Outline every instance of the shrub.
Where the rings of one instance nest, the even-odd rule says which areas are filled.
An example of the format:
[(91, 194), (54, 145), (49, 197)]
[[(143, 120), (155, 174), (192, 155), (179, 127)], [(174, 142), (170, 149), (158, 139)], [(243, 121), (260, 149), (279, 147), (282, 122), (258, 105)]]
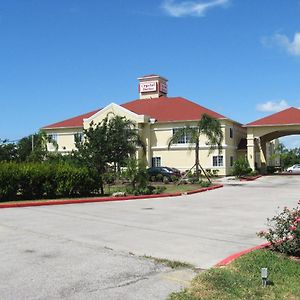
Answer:
[(132, 186), (127, 186), (126, 188), (126, 192), (127, 194), (136, 195), (150, 195), (156, 193), (154, 194), (158, 193), (155, 191), (158, 189), (152, 186), (142, 187), (137, 187), (133, 188)]
[(46, 198), (52, 198), (70, 196), (86, 196), (94, 192), (99, 190), (99, 176), (94, 170), (83, 167), (79, 168), (63, 163), (54, 164), (42, 163), (2, 163), (0, 166), (0, 201), (3, 200), (29, 199)]
[(149, 180), (149, 178), (145, 164), (141, 161), (140, 161), (135, 158), (129, 158), (126, 162), (126, 168), (124, 172), (123, 171), (123, 176), (130, 181), (133, 190), (138, 189), (143, 189), (147, 187)]
[(154, 194), (159, 194), (163, 193), (166, 189), (166, 187), (164, 186), (157, 186), (154, 191), (156, 193)]
[(252, 169), (250, 168), (248, 160), (244, 158), (240, 158), (236, 160), (235, 161), (233, 165), (233, 169), (232, 174), (235, 176), (240, 177), (244, 175), (249, 175), (251, 173)]
[[(258, 236), (265, 238), (269, 242), (270, 242), (273, 249), (279, 252), (284, 253), (289, 255), (300, 256), (300, 208), (298, 207), (291, 209), (285, 207), (282, 212), (270, 219), (267, 219), (269, 228), (268, 230), (259, 232)], [(300, 201), (297, 203), (300, 204)]]
[(274, 174), (276, 170), (277, 169), (273, 166), (267, 166), (267, 174)]
[(170, 178), (167, 176), (163, 176), (163, 183), (166, 184), (170, 183)]
[(199, 183), (199, 178), (195, 177), (189, 177), (188, 180), (188, 182), (192, 184), (196, 184)]
[(155, 178), (156, 178), (156, 181), (162, 182), (163, 180), (163, 175), (161, 174), (157, 174)]
[(1, 163), (0, 166), (0, 201), (7, 200), (11, 200), (16, 198), (19, 188), (18, 183), (19, 185), (19, 174), (18, 169), (14, 166), (16, 166), (16, 163)]
[(174, 175), (171, 176), (171, 181), (174, 182), (178, 182), (180, 178)]
[(213, 172), (213, 176), (216, 177), (217, 177), (220, 170), (216, 169), (215, 169), (211, 172)]
[(212, 177), (213, 176), (212, 171), (212, 170), (208, 168), (204, 170), (206, 171), (206, 172), (209, 177)]
[(149, 180), (152, 182), (155, 182), (156, 181), (156, 177), (157, 176), (154, 175), (150, 176)]
[(253, 172), (253, 170), (248, 174), (251, 176), (257, 176), (259, 174), (258, 171), (254, 170)]
[(201, 181), (200, 184), (201, 187), (207, 187), (211, 186), (211, 183), (208, 181)]

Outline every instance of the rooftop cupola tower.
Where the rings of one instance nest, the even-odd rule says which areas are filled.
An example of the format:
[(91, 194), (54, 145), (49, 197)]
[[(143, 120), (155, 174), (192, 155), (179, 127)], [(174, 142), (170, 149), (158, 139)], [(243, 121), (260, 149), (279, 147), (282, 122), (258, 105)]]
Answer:
[(168, 86), (167, 84), (168, 80), (161, 76), (157, 75), (148, 75), (138, 78), (139, 82), (139, 87), (138, 85), (140, 99), (145, 99), (158, 98), (162, 96), (167, 96), (168, 90)]

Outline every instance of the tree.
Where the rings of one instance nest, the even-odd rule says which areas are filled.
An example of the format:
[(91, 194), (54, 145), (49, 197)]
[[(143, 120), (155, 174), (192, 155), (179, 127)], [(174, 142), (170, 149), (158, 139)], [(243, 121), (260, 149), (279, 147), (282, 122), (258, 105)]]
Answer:
[(91, 168), (95, 168), (100, 176), (100, 188), (101, 194), (104, 194), (104, 175), (110, 164), (117, 164), (120, 166), (128, 157), (133, 155), (136, 151), (136, 146), (143, 144), (132, 122), (123, 117), (115, 116), (112, 117), (106, 116), (101, 123), (95, 124), (91, 122), (90, 127), (84, 131), (84, 139), (82, 140), (77, 138), (75, 143), (78, 151), (73, 153), (77, 160)]
[(196, 175), (199, 179), (201, 169), (208, 179), (209, 179), (204, 170), (200, 164), (199, 154), (200, 146), (200, 137), (204, 135), (207, 139), (209, 146), (209, 154), (217, 148), (220, 152), (222, 148), (221, 144), (223, 140), (223, 130), (222, 132), (220, 121), (204, 113), (201, 118), (195, 126), (187, 126), (176, 130), (173, 135), (169, 140), (168, 145), (168, 149), (170, 149), (171, 145), (179, 142), (182, 138), (186, 138), (190, 145), (190, 149), (194, 147), (195, 151), (195, 163), (191, 170), (195, 167), (196, 171)]
[(8, 140), (1, 140), (0, 138), (0, 161), (13, 161), (16, 159), (17, 155), (17, 149), (15, 144), (13, 143), (8, 142)]
[(49, 136), (43, 131), (42, 130), (37, 133), (28, 136), (23, 138), (18, 142), (17, 147), (17, 151), (18, 161), (24, 161), (39, 162), (44, 161), (47, 157), (48, 153), (47, 148), (47, 143), (51, 143), (55, 146), (57, 147), (57, 143)]
[(275, 150), (274, 157), (280, 157), (280, 163), (283, 168), (286, 168), (295, 164), (299, 164), (300, 162), (300, 148), (296, 148), (290, 149), (286, 148), (283, 143), (279, 143)]
[(111, 149), (110, 156), (110, 161), (114, 166), (116, 171), (120, 172), (121, 166), (124, 166), (129, 156), (134, 156), (138, 147), (142, 147), (144, 153), (145, 151), (145, 146), (137, 130), (134, 122), (123, 117), (115, 115), (114, 117), (109, 119), (108, 126), (108, 132)]

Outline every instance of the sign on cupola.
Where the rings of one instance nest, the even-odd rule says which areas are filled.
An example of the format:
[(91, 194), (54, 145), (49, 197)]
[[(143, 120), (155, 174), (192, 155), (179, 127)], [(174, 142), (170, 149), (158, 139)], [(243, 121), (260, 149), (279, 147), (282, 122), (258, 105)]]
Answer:
[(168, 87), (167, 82), (168, 80), (161, 76), (157, 75), (147, 75), (142, 77), (138, 78), (139, 82), (139, 91), (140, 99), (147, 99), (158, 98), (162, 96), (167, 96), (168, 91)]

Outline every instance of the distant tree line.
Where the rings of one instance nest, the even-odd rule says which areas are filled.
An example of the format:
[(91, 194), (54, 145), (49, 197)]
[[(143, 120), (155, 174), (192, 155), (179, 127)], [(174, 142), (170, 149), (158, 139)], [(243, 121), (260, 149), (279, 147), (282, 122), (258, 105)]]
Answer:
[(298, 147), (290, 149), (286, 148), (283, 143), (279, 143), (279, 144), (275, 150), (275, 158), (276, 156), (278, 157), (279, 155), (280, 161), (280, 165), (285, 169), (295, 164), (300, 164), (300, 147)]

